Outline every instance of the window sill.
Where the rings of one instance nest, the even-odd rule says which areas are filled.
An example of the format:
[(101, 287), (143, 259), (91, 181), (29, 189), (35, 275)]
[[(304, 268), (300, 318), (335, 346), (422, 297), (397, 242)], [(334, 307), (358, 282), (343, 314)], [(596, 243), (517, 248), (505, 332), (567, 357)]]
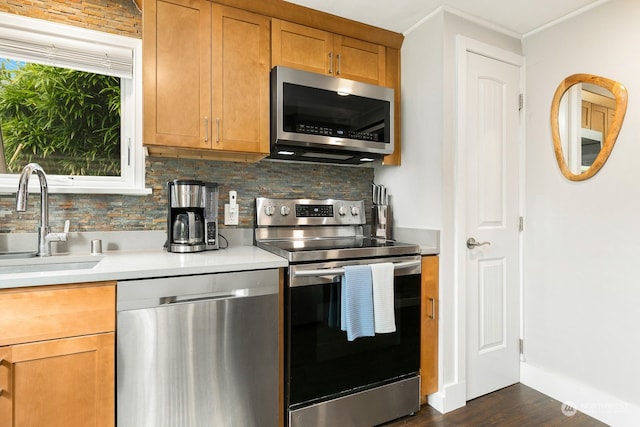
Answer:
[[(74, 186), (62, 186), (48, 185), (48, 194), (113, 194), (135, 196), (143, 196), (152, 194), (152, 188), (103, 188)], [(15, 194), (17, 190), (17, 186), (11, 186), (0, 185), (0, 194), (4, 195)], [(30, 182), (29, 192), (39, 193), (39, 187), (32, 187)]]

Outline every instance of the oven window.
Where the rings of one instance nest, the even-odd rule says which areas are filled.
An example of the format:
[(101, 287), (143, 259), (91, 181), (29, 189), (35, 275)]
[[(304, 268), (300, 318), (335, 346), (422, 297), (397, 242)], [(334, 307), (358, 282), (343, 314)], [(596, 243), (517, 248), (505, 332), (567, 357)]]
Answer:
[(356, 389), (370, 388), (401, 377), (417, 373), (419, 369), (420, 321), (420, 275), (395, 276), (395, 310), (396, 332), (388, 334), (377, 334), (373, 337), (361, 337), (351, 342), (347, 341), (346, 332), (341, 331), (335, 313), (339, 303), (340, 286), (336, 283), (289, 288), (288, 298), (290, 302), (287, 351), (288, 382), (287, 393), (290, 410), (352, 392)]

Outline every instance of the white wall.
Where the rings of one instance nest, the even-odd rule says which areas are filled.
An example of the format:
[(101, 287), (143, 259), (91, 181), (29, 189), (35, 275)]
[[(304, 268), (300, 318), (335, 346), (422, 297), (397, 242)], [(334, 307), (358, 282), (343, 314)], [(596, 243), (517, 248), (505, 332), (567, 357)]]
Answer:
[[(613, 0), (583, 14), (526, 37), (523, 42), (527, 64), (526, 107), (526, 176), (524, 306), (525, 363), (522, 372), (523, 381), (559, 399), (572, 401), (585, 412), (614, 425), (637, 425), (640, 414), (640, 261), (640, 61), (640, 3), (636, 0)], [(626, 118), (612, 154), (602, 170), (590, 180), (571, 183), (560, 174), (553, 152), (549, 120), (550, 102), (557, 86), (566, 77), (575, 73), (591, 73), (619, 81), (628, 88), (629, 100)]]
[(387, 186), (392, 194), (396, 227), (440, 230), (439, 363), (439, 392), (430, 397), (430, 403), (440, 411), (447, 412), (465, 404), (465, 365), (463, 336), (464, 314), (457, 311), (462, 296), (458, 291), (454, 269), (456, 255), (453, 248), (455, 210), (456, 118), (456, 35), (462, 35), (516, 53), (521, 54), (521, 40), (499, 33), (440, 8), (407, 33), (403, 44), (401, 61), (402, 67), (402, 167), (377, 167), (375, 173), (376, 182)]
[[(640, 4), (635, 0), (615, 0), (527, 37), (523, 41), (526, 64), (526, 145), (524, 330), (526, 362), (522, 366), (522, 381), (558, 399), (572, 401), (581, 410), (614, 425), (630, 424), (640, 418), (640, 340), (636, 336), (636, 325), (640, 324), (640, 284), (638, 278), (640, 239), (640, 143), (635, 136), (640, 134), (640, 60), (636, 51), (640, 48)], [(393, 197), (397, 227), (441, 229), (440, 314), (440, 410), (452, 410), (465, 395), (454, 391), (464, 380), (464, 355), (459, 353), (457, 306), (460, 296), (456, 292), (452, 245), (455, 210), (455, 36), (459, 34), (520, 54), (520, 41), (488, 29), (441, 9), (407, 34), (402, 51), (403, 166), (376, 168), (376, 182), (388, 186)], [(555, 162), (549, 127), (550, 99), (563, 77), (580, 72), (596, 74), (623, 82), (629, 91), (629, 104), (626, 119), (613, 152), (603, 170), (587, 182), (570, 182), (562, 177)]]
[(442, 180), (443, 84), (443, 15), (439, 13), (430, 17), (427, 22), (408, 34), (404, 40), (401, 52), (401, 113), (402, 163), (400, 167), (387, 166), (377, 167), (375, 173), (377, 183), (386, 185), (392, 197), (395, 226), (409, 228), (442, 229)]

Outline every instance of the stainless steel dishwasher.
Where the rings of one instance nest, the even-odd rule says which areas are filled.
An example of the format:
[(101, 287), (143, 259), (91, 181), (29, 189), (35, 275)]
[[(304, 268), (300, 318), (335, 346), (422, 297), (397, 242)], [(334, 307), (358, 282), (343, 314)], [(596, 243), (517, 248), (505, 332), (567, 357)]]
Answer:
[(278, 420), (278, 269), (121, 281), (117, 284), (117, 427), (160, 427), (277, 426)]

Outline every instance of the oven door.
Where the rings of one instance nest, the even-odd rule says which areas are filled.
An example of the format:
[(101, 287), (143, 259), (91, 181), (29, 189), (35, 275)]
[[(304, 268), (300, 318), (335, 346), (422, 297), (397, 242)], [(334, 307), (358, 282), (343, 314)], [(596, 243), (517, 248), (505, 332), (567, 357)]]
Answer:
[[(419, 369), (420, 337), (420, 256), (342, 261), (293, 265), (289, 267), (288, 284), (285, 288), (286, 301), (285, 312), (286, 355), (285, 364), (287, 373), (285, 390), (288, 409), (292, 410), (371, 388), (416, 375)], [(350, 342), (333, 315), (339, 304), (341, 267), (346, 265), (371, 264), (377, 262), (393, 262), (395, 266), (395, 310), (396, 332), (360, 338)]]

